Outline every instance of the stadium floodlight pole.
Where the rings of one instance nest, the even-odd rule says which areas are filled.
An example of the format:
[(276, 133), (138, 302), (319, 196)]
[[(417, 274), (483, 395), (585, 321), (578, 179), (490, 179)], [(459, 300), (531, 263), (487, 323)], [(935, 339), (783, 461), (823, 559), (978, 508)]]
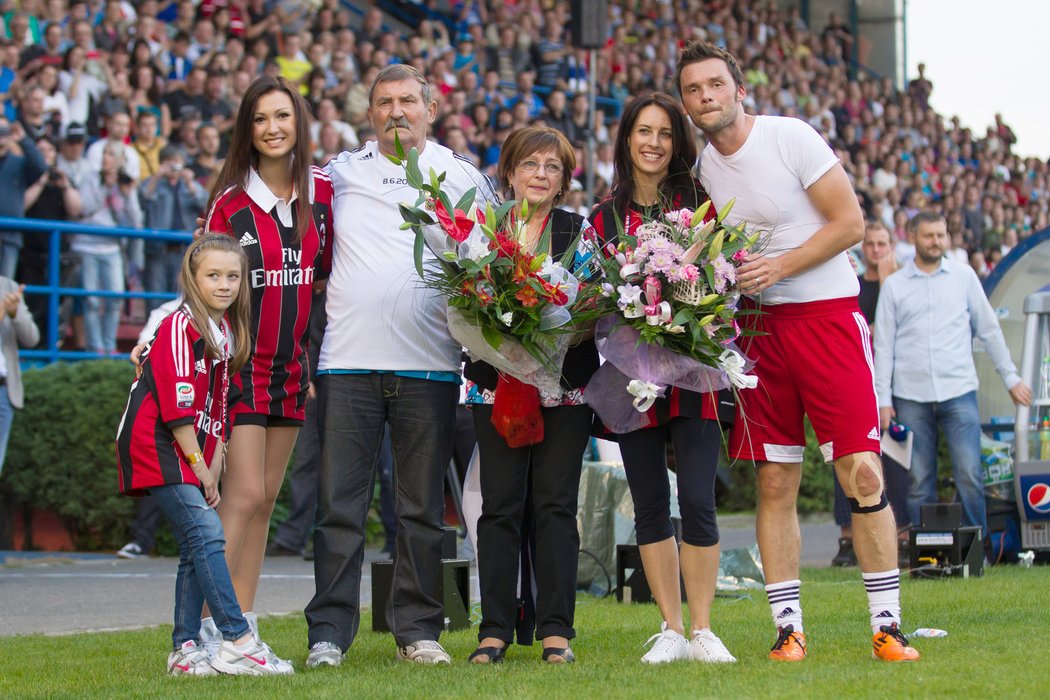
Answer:
[(596, 141), (594, 132), (595, 126), (596, 104), (596, 89), (597, 51), (592, 47), (589, 51), (588, 89), (589, 99), (588, 113), (589, 117), (589, 127), (587, 131), (587, 161), (585, 182), (585, 195), (588, 209), (594, 205), (594, 178)]

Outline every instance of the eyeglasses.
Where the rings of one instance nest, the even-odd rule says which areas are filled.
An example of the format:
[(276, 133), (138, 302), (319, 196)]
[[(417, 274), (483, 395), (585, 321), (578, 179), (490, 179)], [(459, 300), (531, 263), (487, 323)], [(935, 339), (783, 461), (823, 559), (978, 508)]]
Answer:
[(563, 167), (560, 163), (554, 162), (550, 162), (545, 164), (532, 160), (527, 160), (519, 163), (518, 167), (526, 172), (534, 172), (538, 171), (540, 167), (544, 167), (545, 171), (554, 175), (560, 175), (563, 171)]

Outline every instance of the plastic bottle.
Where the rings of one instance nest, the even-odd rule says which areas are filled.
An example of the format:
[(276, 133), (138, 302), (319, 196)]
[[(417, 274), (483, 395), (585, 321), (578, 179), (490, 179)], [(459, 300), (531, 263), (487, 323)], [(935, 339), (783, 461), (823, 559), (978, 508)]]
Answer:
[(1040, 433), (1040, 460), (1050, 460), (1050, 416), (1044, 416), (1041, 426)]
[(1043, 358), (1040, 370), (1040, 389), (1037, 394), (1037, 398), (1047, 400), (1045, 399), (1050, 399), (1050, 355)]
[(919, 628), (912, 633), (905, 636), (912, 638), (942, 638), (948, 636), (948, 632), (944, 630), (935, 628)]

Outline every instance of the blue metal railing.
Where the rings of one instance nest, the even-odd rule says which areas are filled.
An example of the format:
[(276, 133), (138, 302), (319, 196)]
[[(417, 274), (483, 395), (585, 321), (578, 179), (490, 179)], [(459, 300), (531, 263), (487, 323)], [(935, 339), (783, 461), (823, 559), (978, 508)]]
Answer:
[[(44, 295), (48, 296), (48, 310), (45, 336), (46, 350), (19, 350), (19, 357), (23, 359), (42, 360), (49, 363), (61, 360), (74, 360), (93, 359), (101, 357), (97, 352), (59, 350), (59, 313), (60, 299), (64, 296), (160, 299), (167, 300), (175, 297), (174, 293), (134, 291), (117, 292), (103, 291), (91, 291), (78, 287), (61, 287), (61, 235), (75, 233), (112, 238), (135, 238), (156, 241), (189, 243), (192, 239), (192, 234), (167, 230), (116, 228), (59, 221), (5, 217), (0, 217), (0, 231), (8, 230), (21, 231), (28, 235), (49, 235), (47, 285), (26, 285), (25, 294)], [(35, 319), (39, 325), (41, 319)]]

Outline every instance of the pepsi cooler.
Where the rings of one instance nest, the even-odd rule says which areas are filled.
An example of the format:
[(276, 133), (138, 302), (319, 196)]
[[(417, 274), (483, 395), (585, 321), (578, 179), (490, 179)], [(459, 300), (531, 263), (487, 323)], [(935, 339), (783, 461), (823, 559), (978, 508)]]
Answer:
[(1050, 549), (1050, 431), (1044, 430), (1043, 421), (1050, 413), (1050, 291), (1039, 291), (1028, 296), (1024, 303), (1025, 321), (1020, 372), (1022, 378), (1033, 390), (1032, 407), (1018, 406), (1015, 423), (1015, 448), (1014, 483), (1021, 523), (1022, 548), (1030, 550)]

